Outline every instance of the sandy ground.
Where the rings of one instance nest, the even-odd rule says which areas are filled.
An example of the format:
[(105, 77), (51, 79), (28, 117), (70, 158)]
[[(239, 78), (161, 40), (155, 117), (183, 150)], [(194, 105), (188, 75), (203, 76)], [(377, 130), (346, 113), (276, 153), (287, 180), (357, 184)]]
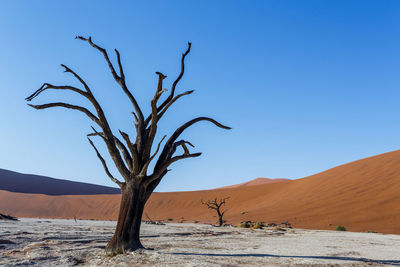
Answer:
[(303, 266), (322, 265), (371, 266), (389, 265), (400, 266), (400, 236), (371, 233), (364, 233), (289, 229), (282, 231), (267, 229), (253, 230), (230, 227), (217, 228), (209, 225), (193, 224), (180, 224), (154, 225), (142, 224), (142, 243), (147, 247), (155, 249), (111, 257), (105, 256), (103, 250), (115, 227), (115, 221), (102, 221), (31, 219), (21, 219), (17, 222), (9, 221), (0, 221), (0, 266), (22, 266), (26, 265), (49, 266), (59, 265), (66, 266), (82, 265), (89, 266), (235, 266), (243, 265), (252, 266), (291, 266), (296, 265)]

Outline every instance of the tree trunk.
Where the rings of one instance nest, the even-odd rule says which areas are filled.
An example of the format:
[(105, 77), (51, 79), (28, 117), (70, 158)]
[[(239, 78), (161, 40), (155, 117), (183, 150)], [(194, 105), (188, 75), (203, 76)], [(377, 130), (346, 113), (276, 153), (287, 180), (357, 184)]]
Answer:
[(141, 221), (145, 203), (146, 203), (146, 191), (144, 187), (140, 185), (131, 183), (127, 183), (121, 190), (122, 192), (120, 208), (116, 230), (112, 238), (106, 246), (106, 253), (112, 255), (124, 253), (130, 251), (134, 251), (138, 249), (144, 248), (141, 243), (139, 238), (140, 232)]
[(222, 226), (224, 222), (223, 220), (223, 216), (218, 209), (217, 211), (219, 218), (219, 226)]

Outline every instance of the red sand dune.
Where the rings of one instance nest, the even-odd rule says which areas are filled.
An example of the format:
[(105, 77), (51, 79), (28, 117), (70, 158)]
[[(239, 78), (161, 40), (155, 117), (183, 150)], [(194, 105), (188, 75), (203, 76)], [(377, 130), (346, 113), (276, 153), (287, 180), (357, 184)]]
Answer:
[[(226, 218), (230, 224), (248, 220), (270, 222), (278, 222), (289, 221), (294, 227), (316, 229), (333, 229), (338, 225), (344, 225), (349, 231), (365, 231), (369, 230), (384, 233), (393, 233), (400, 234), (400, 150), (352, 162), (302, 179), (253, 186), (186, 192), (154, 193), (150, 198), (145, 211), (153, 219), (166, 220), (170, 217), (177, 221), (183, 217), (186, 221), (215, 222), (214, 214), (200, 203), (201, 199), (205, 200), (216, 197), (228, 197)], [(13, 193), (5, 191), (0, 191), (0, 212), (22, 217), (72, 218), (97, 219), (116, 219), (118, 211), (119, 201), (119, 195), (65, 196), (55, 196)]]
[(290, 179), (278, 178), (273, 178), (275, 179), (267, 178), (262, 178), (258, 177), (260, 178), (256, 178), (247, 182), (242, 183), (229, 186), (226, 186), (218, 188), (217, 189), (236, 188), (241, 187), (258, 185), (265, 184), (280, 182), (284, 181), (288, 181)]

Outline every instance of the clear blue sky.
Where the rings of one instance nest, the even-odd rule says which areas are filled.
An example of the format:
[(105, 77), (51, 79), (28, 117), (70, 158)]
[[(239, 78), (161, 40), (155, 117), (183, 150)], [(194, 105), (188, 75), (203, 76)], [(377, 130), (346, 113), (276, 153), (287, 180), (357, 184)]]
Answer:
[[(285, 178), (301, 178), (347, 162), (400, 148), (400, 1), (125, 1), (0, 1), (0, 168), (61, 178), (113, 186), (85, 137), (93, 123), (81, 113), (60, 108), (37, 111), (28, 107), (23, 99), (46, 82), (77, 85), (70, 75), (64, 74), (59, 64), (67, 64), (85, 78), (103, 106), (113, 127), (133, 134), (130, 104), (112, 78), (102, 57), (85, 43), (74, 39), (76, 35), (92, 36), (96, 42), (111, 51), (116, 47), (121, 52), (129, 85), (145, 111), (149, 113), (149, 103), (156, 85), (156, 70), (168, 75), (168, 87), (179, 73), (180, 54), (186, 49), (187, 40), (193, 42), (192, 52), (187, 59), (187, 71), (177, 91), (196, 89), (195, 93), (184, 98), (171, 109), (161, 124), (158, 138), (195, 116), (211, 116), (234, 129), (228, 132), (202, 122), (187, 132), (185, 137), (196, 145), (195, 151), (204, 152), (200, 158), (189, 159), (176, 164), (155, 191), (198, 190), (238, 183), (258, 177)], [(84, 105), (88, 104), (71, 93), (48, 91), (33, 102), (65, 101)], [(105, 156), (105, 148), (96, 140)]]

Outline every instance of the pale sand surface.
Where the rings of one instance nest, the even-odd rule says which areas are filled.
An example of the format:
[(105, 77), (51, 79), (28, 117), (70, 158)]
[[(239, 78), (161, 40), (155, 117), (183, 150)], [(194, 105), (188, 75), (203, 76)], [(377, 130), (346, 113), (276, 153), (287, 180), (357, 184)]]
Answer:
[[(337, 266), (376, 266), (385, 265), (400, 266), (400, 235), (387, 235), (372, 233), (364, 233), (289, 229), (284, 232), (269, 229), (253, 230), (228, 227), (219, 228), (208, 225), (196, 224), (182, 224), (172, 223), (164, 226), (143, 224), (142, 229), (142, 243), (146, 246), (154, 249), (112, 257), (105, 256), (103, 250), (115, 227), (116, 221), (100, 221), (41, 219), (22, 219), (18, 222), (6, 221), (0, 221), (0, 266), (23, 266), (27, 265), (46, 266), (71, 266), (75, 265), (98, 266), (241, 266), (298, 266)], [(5, 244), (5, 240), (11, 241), (16, 244)]]

